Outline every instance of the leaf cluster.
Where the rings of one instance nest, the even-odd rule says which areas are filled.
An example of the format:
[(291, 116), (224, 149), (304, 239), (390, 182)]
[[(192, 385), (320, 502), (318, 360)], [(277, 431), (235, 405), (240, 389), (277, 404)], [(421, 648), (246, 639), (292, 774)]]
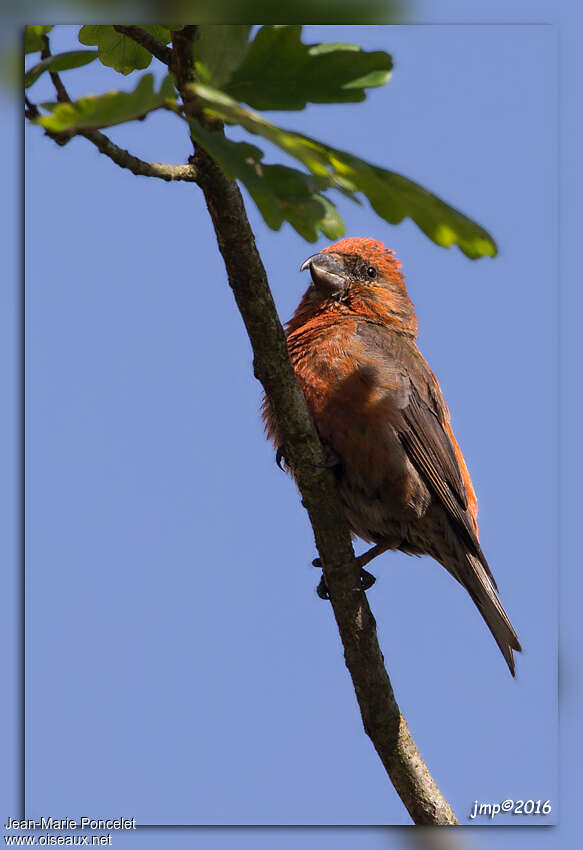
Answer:
[[(200, 25), (193, 58), (196, 81), (189, 86), (200, 107), (200, 120), (190, 119), (190, 133), (196, 144), (203, 146), (229, 176), (243, 183), (270, 228), (278, 230), (287, 220), (304, 239), (314, 242), (321, 233), (332, 239), (344, 235), (345, 225), (329, 193), (336, 191), (359, 203), (364, 196), (378, 215), (392, 225), (410, 217), (431, 240), (447, 248), (455, 243), (470, 258), (497, 254), (494, 239), (481, 226), (409, 178), (366, 161), (355, 155), (269, 121), (261, 112), (303, 110), (308, 104), (349, 103), (364, 101), (368, 89), (387, 83), (394, 65), (387, 51), (366, 51), (353, 43), (303, 43), (301, 25), (263, 25), (252, 38), (250, 25)], [(35, 120), (53, 134), (108, 127), (142, 117), (164, 105), (179, 111), (173, 77), (170, 72), (156, 91), (151, 73), (141, 77), (131, 92), (112, 92), (68, 102), (42, 104), (45, 111)], [(32, 86), (43, 73), (70, 70), (96, 60), (124, 75), (148, 68), (153, 58), (146, 38), (140, 43), (112, 26), (91, 25), (80, 28), (79, 41), (94, 50), (76, 50), (44, 58), (26, 71), (25, 86)], [(215, 128), (223, 124), (241, 127), (253, 136), (266, 140), (297, 161), (299, 167), (264, 162), (265, 153), (256, 143), (234, 141)], [(43, 38), (51, 27), (26, 26), (25, 45), (26, 53), (43, 50)], [(171, 26), (147, 26), (139, 28), (164, 49), (172, 40)]]

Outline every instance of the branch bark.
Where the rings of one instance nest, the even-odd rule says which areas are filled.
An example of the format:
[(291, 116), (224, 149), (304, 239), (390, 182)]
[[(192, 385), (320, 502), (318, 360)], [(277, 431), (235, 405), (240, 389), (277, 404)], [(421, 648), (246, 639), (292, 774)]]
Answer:
[[(314, 534), (344, 650), (346, 664), (352, 678), (366, 733), (370, 737), (393, 784), (415, 823), (419, 825), (450, 825), (459, 823), (419, 753), (397, 704), (377, 638), (376, 625), (365, 594), (360, 588), (359, 573), (344, 512), (331, 470), (325, 468), (323, 450), (293, 369), (284, 334), (238, 187), (221, 170), (203, 148), (196, 147), (194, 159), (198, 182), (202, 189), (225, 265), (229, 283), (246, 327), (254, 352), (254, 373), (268, 394), (279, 425), (288, 460), (292, 467)], [(172, 68), (188, 119), (206, 121), (189, 87), (194, 77), (192, 56), (197, 27), (189, 26), (173, 34)], [(223, 133), (220, 123), (214, 122), (206, 128)]]

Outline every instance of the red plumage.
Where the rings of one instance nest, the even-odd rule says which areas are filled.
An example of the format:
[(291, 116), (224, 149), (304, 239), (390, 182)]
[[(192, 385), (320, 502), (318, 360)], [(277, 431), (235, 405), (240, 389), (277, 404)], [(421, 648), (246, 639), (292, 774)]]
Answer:
[[(466, 588), (490, 629), (514, 675), (513, 650), (521, 650), (519, 640), (499, 600), (496, 585), (478, 539), (477, 502), (467, 467), (450, 425), (450, 417), (438, 381), (416, 347), (417, 318), (407, 292), (399, 261), (383, 244), (371, 239), (354, 238), (342, 240), (308, 259), (301, 268), (311, 271), (312, 281), (287, 327), (287, 340), (294, 367), (320, 437), (336, 468), (339, 489), (352, 533), (385, 549), (397, 549), (410, 554), (428, 554), (440, 563)], [(267, 398), (263, 413), (269, 438), (283, 451), (275, 420)]]

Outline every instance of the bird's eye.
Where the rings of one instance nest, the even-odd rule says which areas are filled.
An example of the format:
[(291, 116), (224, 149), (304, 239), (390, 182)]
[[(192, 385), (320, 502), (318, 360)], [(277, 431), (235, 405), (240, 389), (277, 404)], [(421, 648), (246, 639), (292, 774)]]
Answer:
[(366, 269), (366, 273), (369, 279), (375, 279), (377, 276), (377, 272), (375, 268), (371, 266), (370, 266)]

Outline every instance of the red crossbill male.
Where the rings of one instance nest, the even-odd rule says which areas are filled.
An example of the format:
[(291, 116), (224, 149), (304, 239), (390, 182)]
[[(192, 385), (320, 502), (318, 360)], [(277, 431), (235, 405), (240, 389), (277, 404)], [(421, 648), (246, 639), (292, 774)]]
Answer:
[[(361, 566), (388, 548), (414, 555), (428, 554), (445, 567), (469, 593), (495, 639), (513, 676), (515, 672), (513, 650), (521, 651), (519, 640), (497, 595), (497, 586), (478, 540), (477, 501), (468, 470), (450, 424), (450, 415), (438, 382), (416, 346), (417, 320), (396, 256), (381, 243), (364, 237), (341, 240), (307, 259), (300, 270), (310, 270), (311, 282), (285, 331), (292, 361), (330, 465), (334, 468), (343, 505), (352, 534), (376, 545), (359, 559)], [(286, 456), (267, 397), (262, 408), (267, 434), (278, 449), (278, 459)], [(369, 586), (375, 579), (364, 571), (363, 587)]]

